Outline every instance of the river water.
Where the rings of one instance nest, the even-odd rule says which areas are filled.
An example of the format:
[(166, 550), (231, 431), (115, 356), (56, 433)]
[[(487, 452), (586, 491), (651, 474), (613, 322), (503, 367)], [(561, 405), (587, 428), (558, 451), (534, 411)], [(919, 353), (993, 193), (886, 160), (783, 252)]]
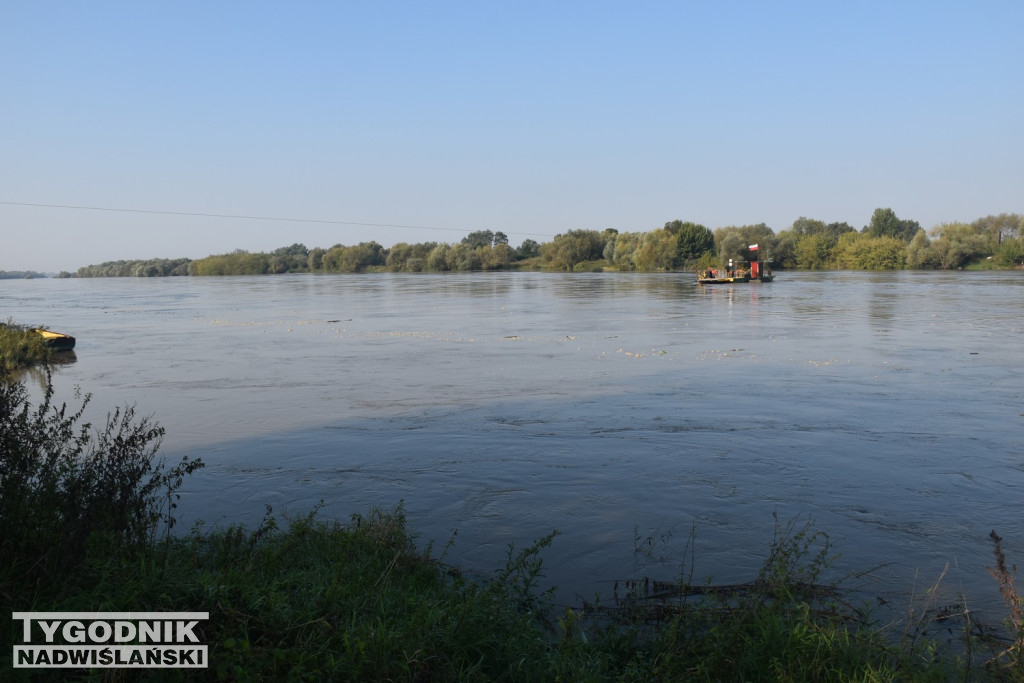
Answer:
[(565, 602), (608, 594), (616, 578), (677, 578), (690, 532), (695, 529), (694, 578), (729, 583), (753, 579), (770, 542), (775, 520), (809, 519), (832, 538), (837, 573), (874, 569), (855, 589), (886, 597), (899, 610), (937, 580), (953, 600), (960, 592), (992, 622), (1003, 618), (997, 586), (984, 570), (992, 563), (990, 529), (1004, 536), (1009, 561), (1024, 563), (1024, 531), (1020, 523), (1024, 485), (1024, 316), (1024, 276), (1020, 273), (780, 273), (775, 283), (698, 287), (687, 274), (561, 274), (539, 273), (304, 275), (209, 278), (0, 280), (0, 315), (77, 335), (76, 361), (59, 368), (54, 379), (60, 398), (74, 404), (74, 386), (93, 394), (92, 420), (127, 402), (168, 429), (161, 453), (203, 458), (208, 467), (187, 480), (179, 512), (183, 523), (258, 523), (269, 503), (276, 513), (303, 514), (323, 499), (323, 515), (340, 518), (403, 501), (412, 530), (439, 549), (459, 530), (445, 559), (484, 574), (501, 566), (509, 542), (521, 547), (557, 528), (561, 534), (545, 554), (547, 575)]

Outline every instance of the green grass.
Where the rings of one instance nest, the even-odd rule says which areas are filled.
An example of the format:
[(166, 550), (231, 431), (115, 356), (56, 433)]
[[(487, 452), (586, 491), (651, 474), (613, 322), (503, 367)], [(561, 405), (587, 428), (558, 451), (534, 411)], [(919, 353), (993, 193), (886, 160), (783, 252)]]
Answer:
[[(236, 526), (215, 530), (195, 529), (188, 535), (155, 543), (145, 553), (128, 555), (98, 547), (76, 571), (47, 586), (19, 587), (15, 608), (60, 611), (209, 611), (203, 635), (210, 648), (210, 668), (197, 674), (200, 678), (228, 680), (471, 680), (475, 681), (728, 680), (945, 680), (959, 674), (959, 664), (910, 656), (852, 613), (828, 603), (833, 593), (805, 582), (800, 576), (813, 569), (791, 537), (777, 539), (762, 575), (743, 590), (676, 591), (676, 597), (650, 600), (639, 591), (613, 607), (557, 611), (539, 588), (541, 553), (553, 540), (551, 535), (519, 551), (510, 547), (506, 564), (489, 578), (472, 579), (413, 546), (401, 507), (388, 512), (373, 511), (346, 524), (318, 519), (315, 512), (281, 526), (269, 515), (255, 531)], [(173, 679), (177, 672), (154, 672)]]
[(9, 318), (6, 323), (0, 323), (0, 363), (4, 363), (11, 371), (46, 364), (52, 359), (53, 352), (40, 335), (32, 331), (32, 329), (15, 323)]

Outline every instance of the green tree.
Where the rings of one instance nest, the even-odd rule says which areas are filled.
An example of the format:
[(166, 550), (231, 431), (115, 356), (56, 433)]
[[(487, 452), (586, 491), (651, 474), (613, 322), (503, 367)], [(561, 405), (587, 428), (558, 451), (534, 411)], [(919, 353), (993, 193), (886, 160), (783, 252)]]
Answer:
[(637, 269), (636, 252), (641, 244), (643, 233), (622, 232), (617, 234), (614, 239), (607, 242), (602, 254), (606, 260), (619, 270), (624, 271), (631, 271)]
[(321, 271), (323, 256), (326, 252), (326, 250), (317, 246), (316, 248), (310, 250), (307, 259), (307, 263), (309, 271), (314, 272)]
[(539, 256), (540, 252), (540, 244), (532, 239), (524, 239), (518, 248), (513, 252), (513, 261), (522, 261)]
[(448, 270), (464, 272), (482, 270), (483, 266), (483, 259), (480, 252), (486, 248), (481, 246), (477, 247), (465, 242), (457, 244), (453, 245), (447, 256), (448, 266)]
[(412, 256), (412, 245), (404, 242), (400, 242), (393, 245), (388, 249), (385, 264), (390, 271), (403, 271), (408, 260)]
[(232, 267), (231, 275), (252, 275), (265, 274), (269, 272), (269, 256), (262, 253), (252, 253), (241, 251), (231, 255), (229, 259)]
[(214, 255), (194, 261), (189, 264), (189, 274), (199, 276), (249, 275), (264, 274), (270, 272), (270, 258), (267, 254), (259, 253), (253, 253), (243, 250), (237, 250), (229, 254)]
[(212, 264), (213, 260), (219, 257), (212, 256), (192, 261), (189, 265), (189, 276), (218, 275), (224, 274), (221, 272), (216, 272)]
[(836, 241), (843, 234), (852, 232), (856, 232), (856, 230), (846, 222), (834, 222), (826, 225), (826, 232), (832, 236)]
[(603, 256), (604, 247), (608, 238), (603, 234), (593, 230), (571, 230), (564, 234), (556, 235), (552, 242), (541, 245), (541, 256), (543, 260), (555, 268), (563, 270), (572, 270), (578, 264), (588, 261), (600, 260)]
[(495, 235), (491, 230), (483, 230), (469, 233), (468, 235), (461, 240), (461, 244), (469, 245), (474, 248), (484, 246), (490, 247), (494, 243)]
[(799, 217), (792, 225), (790, 229), (793, 233), (799, 237), (816, 235), (826, 231), (826, 226), (823, 221), (804, 217)]
[(705, 226), (691, 222), (684, 222), (675, 220), (665, 224), (664, 229), (677, 236), (677, 246), (673, 267), (686, 267), (706, 253), (715, 251), (715, 240), (713, 232)]
[(935, 268), (938, 261), (935, 255), (935, 252), (927, 235), (924, 230), (919, 230), (911, 241), (907, 248), (907, 266), (911, 268), (921, 269), (928, 268)]
[(994, 245), (993, 237), (989, 231), (980, 226), (963, 223), (945, 223), (933, 229), (933, 234), (937, 237), (931, 244), (938, 262), (937, 266), (944, 269), (952, 269), (962, 267), (970, 262), (981, 259), (992, 254)]
[(330, 248), (322, 257), (322, 269), (326, 272), (335, 272), (350, 273), (361, 272), (367, 268), (374, 266), (384, 266), (386, 260), (384, 248), (378, 243), (371, 241), (352, 246), (336, 245)]
[(299, 243), (295, 243), (287, 247), (282, 247), (271, 252), (269, 259), (269, 271), (272, 273), (305, 272), (309, 269), (309, 251), (305, 245)]
[(446, 243), (440, 243), (428, 253), (427, 260), (427, 270), (442, 272), (450, 270), (448, 265), (449, 261), (448, 256), (452, 249), (452, 246)]
[(387, 251), (386, 262), (388, 269), (393, 271), (418, 272), (427, 269), (427, 259), (431, 251), (438, 245), (434, 242), (411, 244), (402, 242), (394, 245)]
[(862, 232), (867, 235), (873, 237), (889, 236), (891, 237), (899, 235), (899, 220), (894, 211), (890, 208), (877, 208), (873, 214), (869, 225), (864, 228)]
[(378, 243), (374, 241), (362, 242), (346, 249), (342, 259), (343, 272), (361, 272), (367, 268), (374, 266), (385, 266), (386, 256), (384, 248)]
[(800, 242), (803, 238), (798, 237), (792, 230), (784, 230), (777, 234), (774, 239), (770, 241), (771, 247), (764, 253), (771, 257), (774, 268), (782, 269), (791, 268), (797, 268), (797, 248)]
[(891, 208), (878, 208), (874, 211), (870, 224), (864, 228), (863, 232), (871, 237), (891, 237), (899, 239), (906, 243), (910, 242), (921, 227), (916, 221), (899, 219)]
[(832, 252), (836, 245), (836, 240), (824, 230), (822, 225), (822, 230), (812, 234), (806, 234), (797, 241), (794, 251), (796, 267), (803, 269), (818, 270), (828, 268), (832, 261)]
[(492, 270), (508, 268), (512, 262), (513, 251), (507, 243), (497, 242), (492, 248), (483, 248), (477, 249), (481, 256), (481, 265), (484, 270)]
[(806, 269), (822, 269), (830, 267), (833, 250), (838, 239), (833, 231), (822, 221), (801, 216), (786, 230), (777, 235), (772, 252), (774, 266), (783, 268), (792, 267)]
[(980, 233), (989, 234), (993, 250), (997, 249), (1004, 241), (1016, 239), (1024, 236), (1024, 215), (1013, 213), (1009, 214), (1005, 213), (997, 215), (991, 215), (975, 220), (971, 225)]
[(995, 259), (998, 265), (1005, 267), (1012, 267), (1020, 265), (1024, 265), (1024, 237), (1009, 239), (1004, 240), (995, 254)]
[(670, 270), (675, 266), (678, 247), (678, 235), (667, 229), (660, 229), (644, 233), (639, 245), (634, 254), (634, 262), (637, 268), (643, 270)]
[(337, 244), (327, 249), (321, 259), (321, 269), (325, 272), (341, 272), (341, 262), (342, 256), (347, 247), (341, 244)]
[(887, 236), (875, 237), (856, 232), (843, 234), (838, 241), (835, 251), (835, 261), (838, 268), (846, 270), (888, 270), (901, 269), (905, 266), (907, 257), (907, 244), (899, 238)]

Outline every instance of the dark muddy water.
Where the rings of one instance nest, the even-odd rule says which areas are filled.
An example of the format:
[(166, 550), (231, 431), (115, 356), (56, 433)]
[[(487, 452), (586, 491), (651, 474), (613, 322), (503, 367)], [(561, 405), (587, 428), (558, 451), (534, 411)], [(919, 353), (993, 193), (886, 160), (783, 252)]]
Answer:
[(1001, 619), (997, 587), (984, 570), (992, 562), (989, 530), (1004, 536), (1010, 561), (1024, 564), (1024, 373), (1024, 276), (1019, 273), (781, 273), (776, 283), (699, 288), (687, 274), (465, 274), (0, 281), (0, 315), (77, 335), (76, 362), (57, 371), (59, 395), (72, 402), (75, 384), (91, 394), (98, 418), (120, 403), (134, 403), (168, 429), (162, 452), (202, 457), (208, 467), (188, 481), (181, 507), (183, 522), (259, 522), (268, 503), (278, 512), (305, 513), (322, 498), (325, 514), (339, 517), (404, 500), (411, 528), (440, 547), (459, 529), (448, 559), (484, 573), (500, 566), (508, 543), (524, 544), (556, 528), (562, 533), (546, 556), (549, 577), (566, 600), (610, 592), (612, 580), (640, 576), (675, 579), (690, 530), (696, 528), (695, 575), (729, 583), (753, 578), (773, 532), (773, 518), (809, 517), (833, 538), (838, 574), (881, 566), (858, 586), (897, 603), (933, 584), (949, 563), (942, 589)]

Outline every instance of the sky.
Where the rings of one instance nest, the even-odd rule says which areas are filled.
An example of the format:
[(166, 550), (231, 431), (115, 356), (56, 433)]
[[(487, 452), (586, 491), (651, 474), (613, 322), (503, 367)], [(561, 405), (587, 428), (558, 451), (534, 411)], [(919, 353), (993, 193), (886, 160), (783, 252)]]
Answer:
[(73, 271), (81, 266), (119, 259), (194, 258), (241, 249), (265, 252), (300, 241), (310, 248), (362, 242), (457, 242), (474, 230), (504, 231), (514, 247), (527, 238), (543, 242), (572, 229), (650, 231), (676, 219), (717, 227), (764, 223), (779, 233), (801, 216), (863, 227), (880, 206), (927, 227), (1024, 209), (1024, 3), (1017, 0), (860, 2), (718, 1), (408, 1), (30, 2), (0, 1), (0, 270)]

